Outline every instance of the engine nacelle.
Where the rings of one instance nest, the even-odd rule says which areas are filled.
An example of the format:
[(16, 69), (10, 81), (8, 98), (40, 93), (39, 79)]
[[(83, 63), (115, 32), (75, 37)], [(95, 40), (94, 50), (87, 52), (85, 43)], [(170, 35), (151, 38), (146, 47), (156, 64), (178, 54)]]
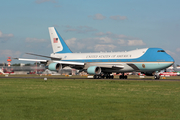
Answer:
[(97, 66), (91, 66), (87, 69), (87, 73), (93, 75), (99, 75), (101, 72), (101, 68)]
[(59, 63), (51, 63), (48, 65), (48, 69), (52, 71), (58, 71), (62, 69), (62, 65)]

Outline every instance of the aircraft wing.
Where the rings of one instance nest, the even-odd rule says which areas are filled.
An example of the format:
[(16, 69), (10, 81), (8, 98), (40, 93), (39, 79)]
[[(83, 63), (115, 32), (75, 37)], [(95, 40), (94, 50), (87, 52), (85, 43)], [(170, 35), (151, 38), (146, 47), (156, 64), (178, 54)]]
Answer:
[(31, 53), (25, 53), (27, 54), (35, 56), (46, 57), (44, 58), (49, 58), (53, 60), (61, 60), (63, 58), (51, 57), (42, 55)]
[(47, 64), (48, 62), (53, 63), (59, 63), (65, 66), (67, 66), (78, 69), (88, 69), (88, 67), (92, 66), (96, 66), (100, 67), (104, 69), (123, 69), (124, 67), (124, 65), (122, 64), (113, 63), (109, 64), (105, 63), (90, 63), (74, 62), (70, 61), (54, 60), (47, 60), (37, 59), (33, 59), (17, 58), (13, 58), (15, 59), (24, 61), (28, 61), (39, 62)]
[(64, 64), (69, 65), (82, 65), (83, 67), (84, 63), (76, 62), (62, 61), (58, 61), (54, 60), (56, 61), (52, 60), (48, 60), (36, 59), (32, 59), (18, 58), (13, 58), (15, 59), (25, 61), (30, 61), (39, 62), (46, 63), (50, 61), (52, 62)]

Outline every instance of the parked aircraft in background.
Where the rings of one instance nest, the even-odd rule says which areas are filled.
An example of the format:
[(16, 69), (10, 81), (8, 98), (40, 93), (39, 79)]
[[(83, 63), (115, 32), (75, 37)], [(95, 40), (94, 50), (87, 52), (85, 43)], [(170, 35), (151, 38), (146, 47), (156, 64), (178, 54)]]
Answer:
[(174, 63), (172, 66), (168, 68), (163, 72), (162, 72), (158, 75), (163, 76), (180, 76), (180, 72), (178, 68), (180, 67), (177, 67)]
[(163, 72), (158, 75), (162, 76), (180, 76), (180, 73), (176, 72)]
[(1, 68), (0, 71), (0, 75), (3, 74), (5, 74)]
[(114, 73), (121, 73), (123, 74), (118, 77), (121, 79), (127, 79), (127, 76), (123, 73), (130, 72), (141, 72), (147, 75), (154, 75), (155, 79), (159, 79), (160, 77), (158, 72), (157, 72), (170, 66), (174, 63), (174, 59), (163, 50), (164, 49), (158, 48), (147, 48), (134, 50), (126, 52), (120, 52), (88, 53), (72, 53), (72, 52), (68, 47), (65, 42), (61, 37), (54, 27), (49, 27), (49, 32), (53, 50), (53, 53), (49, 56), (40, 55), (36, 54), (28, 53), (27, 54), (43, 57), (50, 58), (50, 60), (29, 59), (19, 58), (15, 58), (19, 60), (31, 61), (35, 61), (40, 62), (46, 64), (47, 68), (50, 70), (55, 71), (59, 71), (63, 69), (64, 67), (69, 66), (69, 67), (77, 69), (81, 71), (85, 71), (89, 74), (94, 75), (94, 78), (113, 78), (115, 77), (111, 74)]

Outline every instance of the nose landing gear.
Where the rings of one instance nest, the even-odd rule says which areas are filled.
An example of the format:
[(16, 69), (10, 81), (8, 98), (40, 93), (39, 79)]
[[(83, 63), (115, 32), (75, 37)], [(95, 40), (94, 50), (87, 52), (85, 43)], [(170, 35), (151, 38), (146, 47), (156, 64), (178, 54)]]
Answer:
[(156, 72), (154, 76), (154, 79), (159, 80), (160, 78), (160, 74), (159, 76), (160, 72)]
[(159, 78), (160, 80), (160, 76), (156, 75), (155, 74), (154, 79), (158, 80)]

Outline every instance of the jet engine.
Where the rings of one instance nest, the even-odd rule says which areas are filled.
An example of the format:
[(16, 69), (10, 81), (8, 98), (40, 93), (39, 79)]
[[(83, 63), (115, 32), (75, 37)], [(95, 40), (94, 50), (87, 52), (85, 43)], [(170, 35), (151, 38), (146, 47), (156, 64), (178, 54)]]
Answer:
[(87, 69), (87, 73), (93, 75), (99, 75), (101, 72), (101, 68), (97, 66), (91, 66)]
[(62, 69), (62, 65), (59, 63), (51, 63), (48, 65), (48, 69), (52, 71), (58, 71)]

